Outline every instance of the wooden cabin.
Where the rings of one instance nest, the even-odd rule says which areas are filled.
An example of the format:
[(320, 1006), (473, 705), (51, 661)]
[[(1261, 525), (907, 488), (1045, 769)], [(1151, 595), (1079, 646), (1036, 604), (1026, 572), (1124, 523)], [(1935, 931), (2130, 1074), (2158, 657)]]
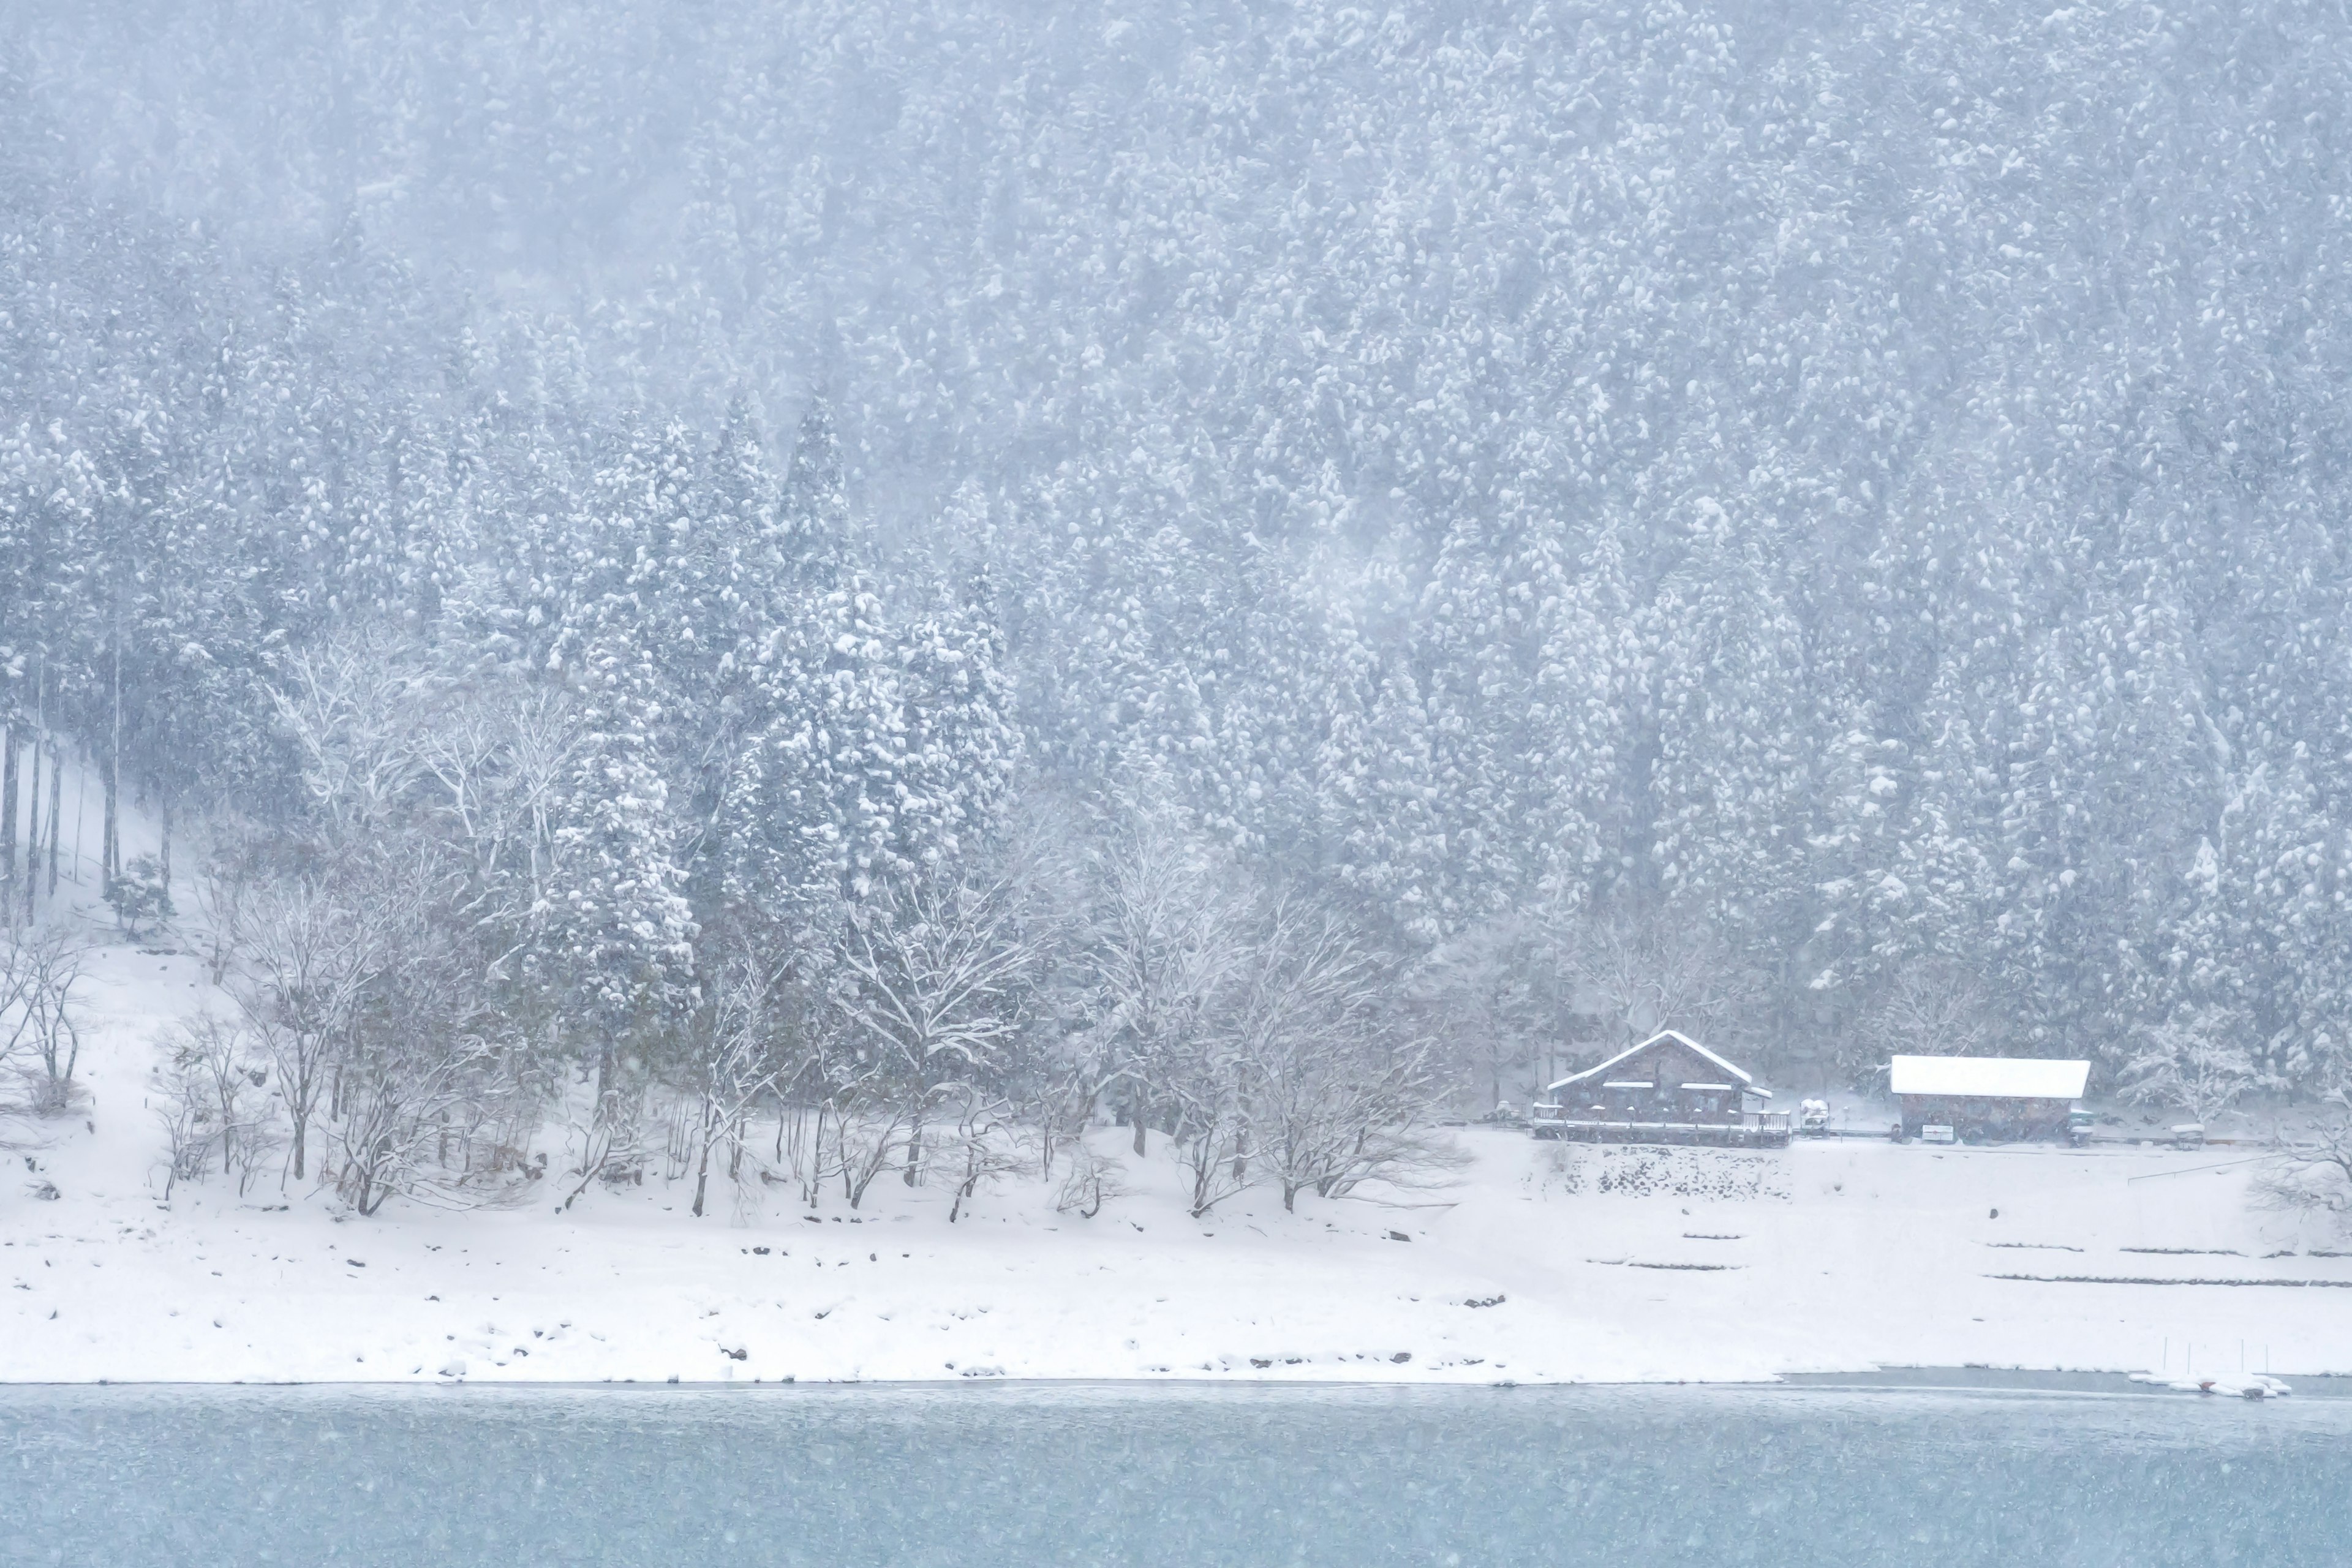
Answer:
[(1890, 1089), (1901, 1107), (1902, 1139), (1970, 1142), (2068, 1139), (2071, 1115), (2085, 1089), (2090, 1064), (2084, 1060), (1896, 1055), (1890, 1060)]
[(1783, 1147), (1790, 1141), (1790, 1116), (1767, 1109), (1772, 1091), (1757, 1084), (1749, 1072), (1671, 1028), (1580, 1072), (1549, 1084), (1545, 1100), (1531, 1109), (1530, 1130), (1536, 1138), (1601, 1142), (1698, 1144), (1738, 1147)]

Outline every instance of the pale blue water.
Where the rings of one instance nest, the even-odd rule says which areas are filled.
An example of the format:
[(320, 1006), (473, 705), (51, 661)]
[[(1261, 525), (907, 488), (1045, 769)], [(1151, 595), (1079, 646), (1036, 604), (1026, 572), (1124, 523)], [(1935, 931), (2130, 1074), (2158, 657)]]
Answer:
[(773, 1390), (0, 1388), (0, 1563), (130, 1567), (268, 1563), (740, 1565), (1604, 1563), (2324, 1564), (2352, 1562), (2352, 1401), (2224, 1402), (2178, 1396), (1697, 1387), (1509, 1390), (1021, 1385)]

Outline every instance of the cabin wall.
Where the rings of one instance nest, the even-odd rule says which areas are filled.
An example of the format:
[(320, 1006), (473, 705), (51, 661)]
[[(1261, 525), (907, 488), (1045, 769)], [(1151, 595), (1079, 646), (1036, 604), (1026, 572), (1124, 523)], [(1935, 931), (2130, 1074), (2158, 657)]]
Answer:
[(2066, 1140), (2073, 1100), (2004, 1097), (1969, 1097), (1900, 1095), (1904, 1136), (1916, 1139), (1926, 1125), (1949, 1125), (1963, 1141)]
[[(1612, 1067), (1601, 1079), (1561, 1091), (1563, 1115), (1610, 1121), (1736, 1126), (1742, 1122), (1739, 1083), (1717, 1066), (1672, 1042), (1664, 1042)], [(1685, 1083), (1721, 1083), (1730, 1086), (1723, 1090), (1685, 1090)], [(1611, 1089), (1608, 1085), (1646, 1081), (1647, 1089)]]

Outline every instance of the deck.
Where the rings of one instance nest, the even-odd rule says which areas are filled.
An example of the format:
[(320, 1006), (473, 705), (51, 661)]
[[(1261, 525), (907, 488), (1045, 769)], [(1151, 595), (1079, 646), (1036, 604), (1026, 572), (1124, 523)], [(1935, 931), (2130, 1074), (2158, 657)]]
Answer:
[(1785, 1113), (1769, 1113), (1746, 1119), (1742, 1123), (1650, 1121), (1570, 1118), (1558, 1114), (1555, 1107), (1537, 1106), (1528, 1121), (1530, 1134), (1538, 1140), (1616, 1144), (1647, 1144), (1740, 1148), (1786, 1148), (1791, 1141), (1790, 1118)]

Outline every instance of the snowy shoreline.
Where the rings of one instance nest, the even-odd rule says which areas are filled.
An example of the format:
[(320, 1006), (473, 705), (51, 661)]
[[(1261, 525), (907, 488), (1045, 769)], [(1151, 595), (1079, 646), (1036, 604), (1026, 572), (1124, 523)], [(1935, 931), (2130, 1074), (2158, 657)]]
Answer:
[[(0, 1382), (226, 1383), (843, 1384), (1015, 1381), (1425, 1383), (1752, 1383), (1907, 1366), (2318, 1374), (2352, 1367), (2352, 1327), (2332, 1290), (2058, 1283), (2011, 1279), (1990, 1230), (1998, 1206), (2021, 1234), (2103, 1237), (2105, 1248), (2194, 1245), (2195, 1256), (2132, 1256), (2133, 1279), (2352, 1279), (2347, 1260), (2289, 1250), (2275, 1218), (2246, 1211), (2233, 1173), (2181, 1172), (2197, 1189), (2155, 1212), (2118, 1212), (2116, 1188), (2186, 1163), (2174, 1155), (2011, 1158), (1864, 1146), (1746, 1157), (1738, 1174), (1789, 1175), (1788, 1192), (1738, 1196), (1568, 1192), (1553, 1152), (1500, 1132), (1474, 1133), (1476, 1163), (1449, 1208), (1409, 1222), (1410, 1245), (1391, 1240), (1393, 1211), (1285, 1216), (1260, 1205), (1191, 1223), (1170, 1194), (1139, 1194), (1089, 1223), (1054, 1215), (1034, 1191), (1008, 1191), (952, 1228), (911, 1192), (897, 1213), (695, 1225), (649, 1197), (562, 1220), (550, 1214), (408, 1215), (343, 1223), (315, 1203), (272, 1212), (183, 1198), (172, 1206), (74, 1197), (9, 1214), (0, 1250)], [(1685, 1151), (1674, 1160), (1712, 1177), (1733, 1157)]]
[[(1294, 1379), (1180, 1377), (1026, 1377), (966, 1381), (953, 1376), (822, 1381), (700, 1379), (492, 1380), (396, 1378), (320, 1380), (17, 1380), (0, 1382), (0, 1390), (112, 1388), (129, 1391), (292, 1389), (353, 1392), (426, 1389), (550, 1392), (629, 1392), (657, 1394), (669, 1390), (829, 1393), (856, 1391), (1143, 1392), (1168, 1388), (1230, 1391), (1299, 1387), (1336, 1391), (1485, 1389), (1497, 1393), (1632, 1390), (1693, 1387), (1848, 1394), (2035, 1395), (2086, 1397), (2162, 1396), (2184, 1390), (2141, 1373), (2066, 1369), (1907, 1366), (1789, 1374), (1756, 1379), (1599, 1380), (1443, 1384), (1374, 1377), (1307, 1383)], [(2290, 1392), (2304, 1398), (2352, 1399), (2352, 1373), (2296, 1373)], [(2219, 1379), (2214, 1394), (2237, 1394), (2245, 1379)]]
[(0, 1383), (686, 1383), (690, 1384), (1066, 1381), (1475, 1384), (1767, 1382), (1784, 1376), (1924, 1365), (2296, 1376), (2352, 1371), (2352, 1251), (2312, 1220), (2249, 1204), (2253, 1159), (2152, 1147), (1937, 1149), (1852, 1139), (1758, 1152), (1539, 1144), (1508, 1127), (1458, 1131), (1470, 1163), (1454, 1185), (1375, 1202), (1303, 1199), (1289, 1215), (1271, 1190), (1248, 1190), (1195, 1221), (1160, 1143), (1138, 1161), (1111, 1131), (1096, 1135), (1127, 1189), (1090, 1219), (1055, 1211), (1052, 1184), (1013, 1176), (982, 1190), (951, 1225), (950, 1193), (877, 1182), (860, 1212), (803, 1213), (784, 1187), (729, 1192), (702, 1220), (688, 1215), (691, 1181), (593, 1192), (559, 1214), (551, 1182), (519, 1208), (448, 1214), (399, 1204), (362, 1220), (320, 1193), (187, 1183), (160, 1202), (158, 1125), (142, 1104), (159, 1030), (206, 991), (196, 958), (114, 946), (95, 962), (83, 1111), (23, 1127), (39, 1139), (0, 1198)]

